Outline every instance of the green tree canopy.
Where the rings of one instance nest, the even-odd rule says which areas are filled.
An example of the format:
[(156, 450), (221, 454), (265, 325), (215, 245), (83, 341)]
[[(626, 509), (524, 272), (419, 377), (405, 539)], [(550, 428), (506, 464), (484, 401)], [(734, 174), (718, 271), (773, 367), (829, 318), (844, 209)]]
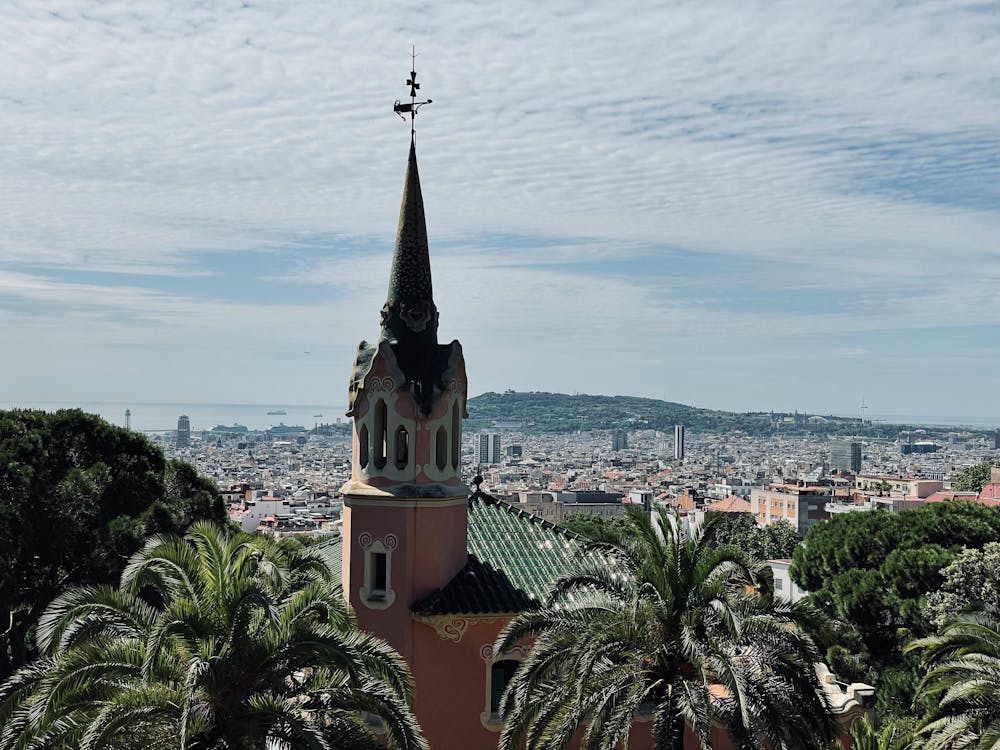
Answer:
[(730, 545), (737, 547), (753, 559), (761, 560), (790, 558), (801, 539), (793, 525), (783, 520), (764, 527), (759, 526), (751, 513), (708, 513), (708, 519), (712, 520), (711, 529), (706, 541), (717, 546)]
[(965, 549), (955, 557), (953, 561), (941, 570), (943, 582), (940, 588), (926, 597), (927, 616), (938, 628), (942, 628), (957, 615), (966, 611), (1000, 605), (1000, 542), (989, 542), (981, 548)]
[(161, 451), (140, 434), (111, 425), (100, 418), (77, 410), (61, 410), (53, 413), (31, 410), (0, 411), (0, 679), (29, 657), (26, 635), (42, 610), (67, 584), (109, 583), (115, 581), (127, 561), (149, 533), (181, 531), (196, 519), (223, 520), (226, 511), (217, 489), (186, 463), (165, 460)]
[(624, 518), (620, 516), (607, 517), (582, 513), (576, 513), (560, 520), (558, 525), (584, 537), (597, 541), (603, 540), (611, 529), (626, 530), (628, 526)]
[(611, 750), (627, 739), (635, 713), (651, 714), (654, 747), (683, 749), (685, 723), (706, 747), (713, 722), (725, 725), (738, 747), (750, 750), (768, 747), (773, 750), (823, 748), (833, 735), (833, 721), (813, 666), (821, 657), (806, 627), (822, 620), (808, 602), (791, 605), (773, 597), (771, 571), (732, 546), (713, 547), (700, 532), (687, 540), (680, 534), (678, 521), (663, 510), (649, 515), (633, 509), (628, 516), (631, 529), (613, 531), (615, 542), (593, 545), (579, 572), (557, 581), (545, 606), (518, 616), (499, 635), (495, 648), (501, 654), (523, 640), (533, 640), (531, 651), (510, 682), (500, 707), (507, 720), (499, 742), (501, 750), (525, 746), (530, 750), (567, 748), (579, 729), (583, 732), (582, 748)]
[(990, 483), (991, 470), (995, 464), (988, 461), (967, 467), (960, 470), (954, 479), (953, 484), (954, 489), (961, 491), (974, 492), (980, 492), (986, 484)]
[(390, 746), (404, 750), (427, 750), (411, 711), (412, 681), (403, 659), (382, 640), (359, 631), (354, 617), (339, 591), (339, 571), (319, 544), (306, 549), (293, 540), (276, 540), (199, 521), (184, 536), (156, 535), (127, 564), (118, 586), (73, 587), (57, 598), (42, 615), (37, 633), (40, 660), (16, 672), (0, 689), (0, 750), (41, 746), (53, 750), (121, 750), (137, 748), (192, 750), (265, 750), (271, 748), (326, 750), (373, 744), (360, 719), (361, 711), (383, 720)]
[[(878, 511), (843, 514), (814, 526), (793, 555), (792, 577), (821, 609), (844, 625), (844, 647), (854, 653), (858, 669), (853, 678), (876, 682), (879, 705), (888, 713), (909, 711), (918, 677), (918, 664), (903, 653), (902, 646), (910, 637), (927, 635), (934, 630), (924, 601), (944, 584), (943, 570), (966, 548), (978, 549), (1000, 537), (1000, 510), (975, 503), (958, 501), (929, 504), (920, 509), (898, 513)], [(848, 663), (828, 653), (831, 665), (839, 669)]]

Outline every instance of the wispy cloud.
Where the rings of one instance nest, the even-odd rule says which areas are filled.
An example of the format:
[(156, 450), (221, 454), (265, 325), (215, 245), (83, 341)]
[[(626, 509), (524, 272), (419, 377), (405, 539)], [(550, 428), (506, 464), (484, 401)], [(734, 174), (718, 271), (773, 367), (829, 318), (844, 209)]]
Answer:
[[(758, 2), (504, 3), (503, 13), (481, 3), (368, 4), (364, 10), (322, 2), (11, 1), (0, 8), (0, 165), (0, 337), (16, 363), (0, 384), (14, 398), (84, 398), (83, 386), (31, 373), (60, 360), (61, 346), (82, 354), (76, 370), (99, 399), (115, 388), (173, 389), (175, 364), (203, 352), (222, 351), (244, 376), (243, 400), (269, 400), (280, 379), (261, 375), (254, 356), (297, 349), (299, 341), (328, 342), (330, 366), (314, 367), (300, 385), (317, 401), (339, 388), (355, 339), (374, 336), (398, 204), (407, 129), (387, 109), (405, 91), (406, 49), (415, 41), (424, 94), (435, 100), (418, 121), (418, 139), (442, 324), (467, 344), (474, 390), (512, 386), (641, 392), (708, 404), (756, 404), (785, 397), (833, 410), (870, 376), (856, 373), (861, 350), (889, 376), (916, 378), (914, 389), (881, 387), (887, 410), (910, 411), (929, 358), (965, 357), (995, 370), (1000, 360), (960, 332), (997, 319), (1000, 272), (1000, 14), (989, 4), (934, 0), (894, 5), (858, 0), (824, 3)], [(145, 345), (164, 353), (157, 368), (130, 363), (128, 384), (91, 363), (84, 352)], [(211, 368), (169, 398), (216, 398), (233, 387), (233, 375)], [(936, 410), (965, 413), (987, 395), (969, 375), (968, 386), (938, 393)], [(825, 361), (842, 374), (803, 377), (794, 363)], [(894, 335), (902, 348), (879, 360)]]

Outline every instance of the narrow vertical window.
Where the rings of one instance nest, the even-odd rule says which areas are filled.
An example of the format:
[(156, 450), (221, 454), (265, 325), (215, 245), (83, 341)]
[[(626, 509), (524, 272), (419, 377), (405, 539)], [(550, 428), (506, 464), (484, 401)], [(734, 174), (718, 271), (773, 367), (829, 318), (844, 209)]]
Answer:
[(369, 462), (369, 433), (367, 425), (362, 425), (358, 433), (358, 446), (359, 464), (362, 469), (366, 468)]
[(452, 468), (457, 471), (459, 466), (461, 449), (461, 444), (460, 421), (458, 404), (457, 402), (452, 405), (452, 432), (451, 436), (452, 440), (452, 451), (451, 460)]
[(387, 408), (384, 400), (379, 399), (375, 407), (373, 431), (374, 446), (374, 462), (377, 468), (383, 468), (386, 463), (387, 453), (386, 449), (387, 435)]
[(373, 579), (373, 583), (372, 587), (373, 593), (381, 593), (383, 596), (388, 587), (387, 575), (388, 571), (387, 564), (387, 557), (386, 553), (378, 552), (373, 553), (373, 569), (372, 573)]
[(395, 440), (395, 464), (397, 469), (405, 469), (408, 465), (409, 461), (408, 440), (408, 432), (404, 426), (400, 426), (396, 431)]
[(446, 428), (442, 426), (436, 432), (435, 451), (436, 455), (435, 458), (436, 465), (439, 470), (443, 471), (447, 465), (448, 461), (448, 437)]
[(491, 719), (498, 720), (502, 718), (500, 714), (500, 707), (503, 694), (519, 666), (519, 662), (511, 659), (505, 659), (491, 664), (490, 685), (490, 711)]
[[(392, 587), (392, 569), (391, 554), (396, 545), (395, 537), (390, 534), (384, 540), (376, 540), (365, 548), (364, 567), (364, 582), (359, 591), (360, 598), (365, 607), (369, 609), (385, 609), (392, 606), (395, 596)], [(388, 547), (384, 541), (389, 543)]]

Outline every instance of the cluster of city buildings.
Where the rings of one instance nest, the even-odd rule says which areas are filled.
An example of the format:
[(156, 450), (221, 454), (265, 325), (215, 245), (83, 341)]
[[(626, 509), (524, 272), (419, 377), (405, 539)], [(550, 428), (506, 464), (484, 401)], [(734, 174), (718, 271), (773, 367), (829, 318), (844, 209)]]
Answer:
[[(754, 437), (739, 433), (724, 435), (691, 433), (679, 424), (672, 434), (647, 430), (546, 434), (499, 430), (466, 435), (460, 450), (470, 486), (477, 473), (491, 494), (554, 523), (576, 514), (618, 515), (631, 505), (675, 507), (683, 515), (699, 521), (706, 512), (751, 512), (760, 524), (789, 521), (803, 537), (813, 524), (841, 513), (882, 509), (898, 511), (951, 499), (1000, 504), (1000, 478), (978, 492), (960, 492), (951, 488), (951, 480), (962, 468), (987, 460), (1000, 461), (1000, 432), (988, 435), (958, 429), (930, 441), (914, 430), (884, 441), (868, 438), (826, 439), (814, 436)], [(280, 425), (261, 432), (235, 426), (193, 430), (188, 417), (180, 416), (176, 432), (150, 434), (170, 455), (184, 458), (217, 482), (230, 504), (232, 517), (243, 529), (285, 534), (339, 534), (343, 502), (339, 489), (350, 476), (351, 437), (345, 426), (320, 433), (301, 427)]]

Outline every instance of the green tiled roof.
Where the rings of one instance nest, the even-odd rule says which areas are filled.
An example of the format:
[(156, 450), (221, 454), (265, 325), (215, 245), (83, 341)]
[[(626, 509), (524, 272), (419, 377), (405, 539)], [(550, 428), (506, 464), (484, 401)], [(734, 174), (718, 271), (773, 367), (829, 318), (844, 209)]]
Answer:
[(482, 492), (477, 492), (470, 496), (468, 518), (468, 563), (444, 588), (432, 593), (413, 607), (414, 613), (423, 615), (513, 613), (534, 609), (547, 597), (550, 587), (558, 578), (575, 570), (577, 562), (587, 554), (584, 550), (585, 540), (575, 534), (505, 502), (500, 501)]

